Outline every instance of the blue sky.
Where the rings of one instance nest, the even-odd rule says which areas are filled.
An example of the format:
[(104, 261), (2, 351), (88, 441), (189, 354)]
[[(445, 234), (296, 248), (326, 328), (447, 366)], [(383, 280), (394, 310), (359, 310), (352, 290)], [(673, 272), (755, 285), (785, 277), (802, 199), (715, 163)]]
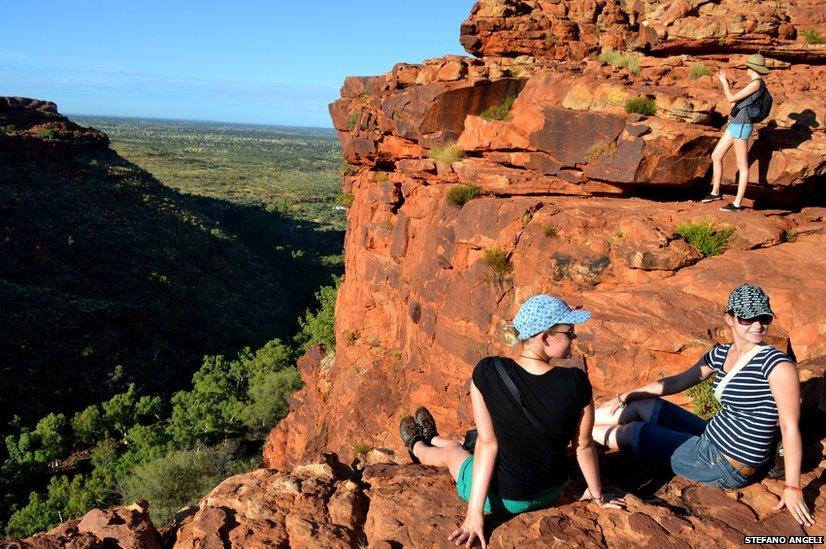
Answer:
[(34, 1), (0, 0), (0, 95), (15, 95), (55, 101), (62, 113), (167, 118), (324, 127), (330, 127), (326, 104), (336, 99), (345, 75), (374, 75), (389, 70), (395, 62), (417, 62), (447, 54), (466, 54), (458, 42), (460, 23), (468, 16), (474, 0), (423, 0), (407, 2), (369, 0), (300, 2), (272, 0), (211, 1), (91, 0)]

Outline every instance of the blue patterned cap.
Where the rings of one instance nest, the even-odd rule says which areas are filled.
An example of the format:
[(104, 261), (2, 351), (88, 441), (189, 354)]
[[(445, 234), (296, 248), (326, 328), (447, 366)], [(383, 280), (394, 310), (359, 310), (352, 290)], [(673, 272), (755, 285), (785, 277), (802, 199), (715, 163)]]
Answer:
[(758, 316), (765, 315), (776, 316), (770, 306), (769, 298), (765, 292), (759, 286), (751, 284), (742, 284), (733, 290), (728, 299), (727, 308), (727, 312), (733, 313), (738, 318), (750, 319)]
[(522, 305), (513, 321), (513, 326), (519, 333), (519, 339), (523, 341), (545, 331), (558, 324), (580, 324), (586, 322), (591, 316), (591, 312), (583, 310), (573, 310), (561, 299), (548, 295), (537, 295), (530, 298)]

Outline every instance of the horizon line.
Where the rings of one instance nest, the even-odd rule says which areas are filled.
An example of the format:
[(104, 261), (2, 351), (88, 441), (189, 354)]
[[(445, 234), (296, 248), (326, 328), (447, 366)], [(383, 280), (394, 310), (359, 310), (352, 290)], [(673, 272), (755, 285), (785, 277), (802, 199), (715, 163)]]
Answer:
[(214, 124), (242, 125), (268, 127), (290, 128), (331, 131), (335, 132), (336, 130), (332, 125), (328, 127), (316, 126), (304, 126), (288, 124), (272, 124), (248, 122), (217, 120), (178, 118), (168, 118), (148, 116), (136, 116), (112, 115), (79, 113), (60, 113), (65, 117), (69, 118), (73, 117), (88, 118), (99, 118), (103, 119), (107, 118), (129, 120), (142, 120), (174, 122), (190, 122)]

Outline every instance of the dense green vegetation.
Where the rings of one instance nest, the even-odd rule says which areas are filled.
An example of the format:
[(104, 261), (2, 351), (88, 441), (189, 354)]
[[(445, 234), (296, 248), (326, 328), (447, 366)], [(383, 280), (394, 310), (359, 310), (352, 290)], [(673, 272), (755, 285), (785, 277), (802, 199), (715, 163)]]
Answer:
[(193, 503), (225, 476), (257, 466), (265, 434), (288, 412), (286, 397), (301, 386), (294, 364), (300, 352), (316, 343), (334, 349), (333, 314), (342, 260), (344, 208), (336, 203), (340, 154), (332, 131), (112, 120), (93, 123), (109, 132), (115, 150), (76, 147), (69, 155), (36, 158), (0, 153), (0, 317), (0, 343), (4, 350), (0, 389), (0, 532), (23, 536), (85, 513), (89, 508), (142, 498), (150, 501), (153, 517), (161, 523), (183, 504)]
[[(246, 347), (233, 359), (218, 355), (204, 357), (202, 366), (193, 377), (191, 390), (178, 392), (171, 398), (171, 410), (158, 396), (138, 395), (134, 385), (106, 401), (89, 406), (70, 417), (52, 413), (39, 420), (33, 430), (25, 427), (5, 438), (8, 457), (0, 470), (0, 484), (13, 511), (5, 531), (12, 536), (27, 536), (81, 515), (93, 507), (147, 499), (157, 524), (166, 523), (184, 505), (193, 504), (226, 476), (257, 466), (261, 444), (270, 428), (288, 413), (287, 397), (302, 385), (294, 364), (299, 351), (317, 343), (333, 350), (335, 343), (332, 329), (338, 279), (333, 286), (323, 286), (317, 294), (319, 306), (315, 312), (307, 311), (294, 347), (276, 339), (254, 352)], [(35, 479), (51, 476), (44, 493), (32, 490), (25, 505), (15, 502), (9, 490), (14, 484), (28, 485)]]

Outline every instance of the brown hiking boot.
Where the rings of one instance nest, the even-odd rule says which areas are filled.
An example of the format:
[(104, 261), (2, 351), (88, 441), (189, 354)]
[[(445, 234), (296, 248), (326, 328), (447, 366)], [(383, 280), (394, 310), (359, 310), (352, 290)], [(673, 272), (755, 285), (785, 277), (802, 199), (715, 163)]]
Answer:
[(408, 450), (410, 456), (414, 463), (418, 464), (420, 462), (413, 453), (413, 448), (416, 443), (420, 441), (425, 442), (420, 428), (412, 417), (410, 415), (403, 417), (400, 423), (400, 434), (403, 441)]
[(424, 440), (427, 444), (431, 444), (432, 439), (438, 434), (434, 418), (428, 410), (424, 407), (418, 407), (414, 414), (414, 419), (419, 428)]

